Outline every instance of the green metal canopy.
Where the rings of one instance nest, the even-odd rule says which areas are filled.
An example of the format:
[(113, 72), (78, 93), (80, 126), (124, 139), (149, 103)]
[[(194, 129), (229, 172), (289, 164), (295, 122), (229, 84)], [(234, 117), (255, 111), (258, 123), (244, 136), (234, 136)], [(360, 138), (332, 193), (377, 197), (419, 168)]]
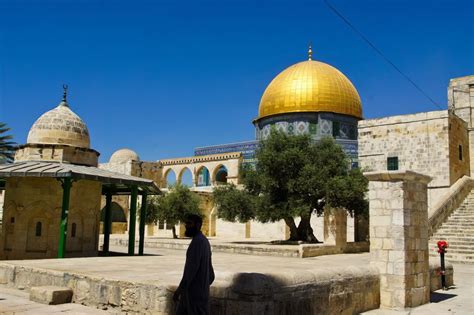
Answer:
[(63, 195), (59, 243), (58, 248), (58, 258), (64, 258), (65, 248), (70, 192), (73, 181), (82, 180), (88, 180), (97, 181), (102, 184), (102, 194), (106, 195), (106, 200), (104, 224), (104, 254), (108, 256), (109, 248), (109, 237), (111, 230), (111, 211), (112, 195), (131, 195), (129, 239), (128, 250), (129, 255), (134, 255), (135, 239), (135, 226), (137, 203), (137, 196), (141, 194), (142, 198), (139, 232), (139, 255), (143, 255), (144, 245), (144, 233), (146, 206), (146, 199), (148, 194), (161, 194), (159, 187), (151, 180), (133, 176), (112, 172), (95, 167), (64, 163), (53, 161), (21, 161), (10, 164), (0, 164), (0, 190), (5, 190), (6, 178), (15, 177), (32, 177), (55, 178), (62, 181)]
[(63, 163), (51, 161), (24, 161), (8, 164), (0, 164), (0, 190), (4, 190), (5, 178), (12, 177), (48, 177), (61, 179), (62, 178), (69, 178), (73, 180), (78, 180), (82, 179), (102, 182), (103, 187), (103, 191), (110, 191), (116, 194), (131, 194), (131, 186), (137, 186), (139, 193), (156, 194), (160, 194), (160, 188), (151, 180), (142, 178), (113, 172), (95, 167)]

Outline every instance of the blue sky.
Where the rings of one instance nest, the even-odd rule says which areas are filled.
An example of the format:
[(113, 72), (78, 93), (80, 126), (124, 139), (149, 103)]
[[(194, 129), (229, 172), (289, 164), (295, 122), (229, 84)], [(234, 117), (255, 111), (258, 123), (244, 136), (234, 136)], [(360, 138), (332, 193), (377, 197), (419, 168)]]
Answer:
[[(331, 64), (346, 74), (358, 89), (366, 118), (433, 110), (439, 110), (383, 60), (320, 1), (127, 1), (0, 1), (0, 119), (10, 126), (17, 142), (24, 143), (29, 129), (39, 115), (56, 106), (61, 99), (63, 82), (69, 84), (69, 101), (72, 108), (88, 125), (93, 148), (101, 152), (101, 161), (106, 161), (116, 149), (127, 147), (136, 151), (144, 161), (192, 155), (195, 147), (255, 139), (251, 121), (257, 114), (260, 97), (270, 80), (288, 66), (305, 59), (308, 41), (313, 43), (313, 58)], [(333, 5), (341, 12), (402, 70), (416, 82), (444, 109), (446, 105), (446, 89), (450, 78), (474, 74), (474, 1), (350, 1), (332, 0)]]

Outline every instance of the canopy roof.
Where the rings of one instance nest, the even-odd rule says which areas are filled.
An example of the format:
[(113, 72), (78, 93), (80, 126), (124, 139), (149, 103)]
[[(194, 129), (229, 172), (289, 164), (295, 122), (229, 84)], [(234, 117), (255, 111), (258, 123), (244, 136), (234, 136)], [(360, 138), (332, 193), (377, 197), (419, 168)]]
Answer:
[(130, 194), (132, 186), (137, 186), (139, 192), (151, 194), (160, 194), (160, 189), (152, 180), (113, 172), (90, 166), (86, 166), (56, 162), (36, 161), (26, 161), (0, 165), (0, 190), (3, 190), (5, 185), (5, 178), (12, 177), (33, 177), (68, 178), (75, 180), (80, 180), (80, 179), (97, 181), (102, 182), (103, 192), (111, 192), (115, 194)]

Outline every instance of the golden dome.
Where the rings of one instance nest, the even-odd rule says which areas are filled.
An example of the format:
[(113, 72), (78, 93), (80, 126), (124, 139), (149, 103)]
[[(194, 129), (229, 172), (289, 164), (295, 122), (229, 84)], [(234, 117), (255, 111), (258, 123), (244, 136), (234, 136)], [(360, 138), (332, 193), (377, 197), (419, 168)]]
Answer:
[(357, 91), (351, 82), (345, 75), (335, 68), (325, 63), (311, 60), (311, 54), (309, 60), (297, 63), (289, 67), (276, 76), (267, 87), (261, 99), (259, 107), (259, 115), (257, 119), (278, 114), (300, 112), (329, 112), (347, 115), (362, 118), (362, 112), (361, 101)]
[(88, 129), (87, 127), (80, 117), (72, 111), (66, 101), (66, 91), (62, 102), (55, 108), (45, 113), (36, 120), (29, 132), (27, 139), (27, 144), (47, 144), (66, 145), (84, 148), (90, 148), (90, 141)]
[(125, 148), (122, 149), (120, 149), (113, 153), (109, 161), (111, 163), (124, 163), (131, 160), (137, 161), (141, 161), (137, 153), (129, 149)]

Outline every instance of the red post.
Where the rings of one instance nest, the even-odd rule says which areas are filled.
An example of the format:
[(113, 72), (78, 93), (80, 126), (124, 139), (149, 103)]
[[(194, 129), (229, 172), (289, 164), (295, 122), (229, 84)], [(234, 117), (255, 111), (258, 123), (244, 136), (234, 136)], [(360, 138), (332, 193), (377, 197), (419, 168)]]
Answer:
[(441, 278), (442, 286), (443, 290), (447, 290), (445, 275), (445, 260), (444, 255), (447, 251), (448, 245), (447, 241), (441, 240), (437, 242), (438, 250), (439, 255), (440, 253), (441, 265)]

